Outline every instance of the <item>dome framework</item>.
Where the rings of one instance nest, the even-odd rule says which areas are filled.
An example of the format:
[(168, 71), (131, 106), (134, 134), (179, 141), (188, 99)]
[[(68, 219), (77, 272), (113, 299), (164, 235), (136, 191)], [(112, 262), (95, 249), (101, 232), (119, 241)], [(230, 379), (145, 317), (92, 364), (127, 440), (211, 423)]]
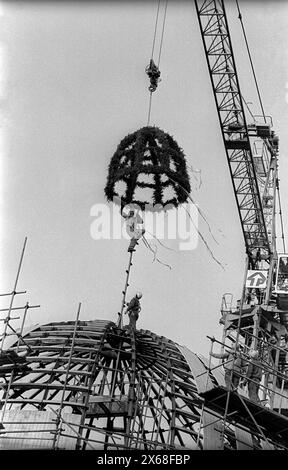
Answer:
[[(221, 372), (208, 372), (205, 360), (183, 347), (164, 337), (159, 336), (147, 330), (131, 331), (127, 327), (119, 328), (110, 320), (85, 321), (56, 323), (34, 327), (22, 337), (30, 348), (24, 364), (17, 368), (9, 366), (1, 372), (3, 383), (1, 403), (3, 429), (1, 430), (0, 449), (26, 449), (47, 448), (52, 449), (157, 450), (225, 448), (237, 448), (237, 429), (230, 426), (224, 432), (219, 416), (205, 408), (201, 393), (208, 385), (213, 388), (223, 383)], [(261, 439), (253, 436), (255, 448), (261, 448)], [(16, 349), (16, 342), (9, 349), (10, 353)], [(222, 428), (224, 440), (219, 440)]]

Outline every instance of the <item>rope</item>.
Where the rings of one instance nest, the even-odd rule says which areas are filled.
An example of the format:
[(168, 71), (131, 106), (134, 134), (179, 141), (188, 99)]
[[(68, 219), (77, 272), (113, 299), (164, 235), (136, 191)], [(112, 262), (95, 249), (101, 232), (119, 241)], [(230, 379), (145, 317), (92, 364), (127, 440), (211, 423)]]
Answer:
[(149, 243), (148, 243), (147, 239), (143, 236), (143, 242), (146, 247), (153, 253), (154, 256), (153, 263), (156, 259), (156, 261), (165, 266), (169, 267), (170, 270), (171, 268), (171, 266), (164, 263), (159, 260), (156, 256), (157, 251), (157, 247), (155, 247), (155, 252), (153, 249)]
[(172, 249), (174, 248), (169, 247), (161, 242), (154, 234), (150, 232), (146, 229), (145, 231), (155, 239), (157, 240), (160, 245), (167, 249), (167, 250), (176, 252), (176, 250)]
[(238, 11), (238, 17), (240, 21), (246, 46), (252, 71), (258, 96), (259, 101), (264, 119), (265, 124), (266, 122), (265, 113), (261, 97), (259, 88), (255, 71), (251, 55), (246, 33), (242, 19), (242, 15), (239, 7), (238, 0), (236, 0), (236, 3)]
[[(213, 253), (208, 244), (198, 229), (195, 225), (187, 209), (185, 209), (188, 215), (202, 240), (212, 257), (221, 267), (225, 270), (224, 266), (215, 258)], [(157, 248), (155, 252), (154, 251), (149, 244), (146, 238), (144, 236), (141, 238), (145, 239), (143, 241), (146, 246), (154, 253), (154, 258), (153, 263), (155, 259), (162, 264), (169, 267), (171, 269), (170, 265), (168, 265), (162, 262), (155, 257), (157, 250)], [(150, 232), (146, 230), (146, 232), (150, 234), (154, 238), (157, 240), (160, 245), (169, 250), (174, 252), (177, 251), (169, 247), (164, 244), (155, 236)]]
[(207, 220), (206, 217), (203, 212), (197, 205), (193, 199), (188, 191), (178, 182), (174, 180), (174, 179), (167, 175), (168, 178), (176, 184), (180, 186), (182, 190), (186, 193), (187, 196), (191, 201), (197, 209), (198, 212), (207, 225), (209, 231), (211, 235), (215, 242), (219, 245), (219, 243), (214, 236), (211, 229), (210, 225)]
[[(198, 183), (198, 188), (196, 189), (200, 189), (200, 188), (202, 184), (201, 169), (194, 169), (192, 165), (190, 165), (186, 164), (187, 168), (190, 170), (190, 174), (193, 176), (194, 180)], [(199, 178), (198, 179), (195, 175), (195, 173), (199, 174)]]
[(196, 230), (202, 241), (206, 247), (211, 256), (218, 265), (225, 271), (225, 269), (221, 262), (218, 260), (217, 259), (214, 255), (208, 244), (203, 236), (196, 225), (195, 224), (192, 218), (186, 208), (185, 209), (185, 210), (189, 217), (192, 222), (193, 225)]
[[(189, 170), (189, 172), (197, 182), (200, 185), (195, 189), (199, 190), (202, 185), (202, 179), (201, 174), (202, 170), (200, 169), (194, 169), (192, 165), (190, 165), (186, 164), (186, 165)], [(219, 245), (218, 241), (215, 238), (213, 234), (210, 226), (207, 220), (207, 215), (204, 216), (204, 212), (203, 211), (199, 209), (198, 205), (191, 198), (199, 213), (204, 220), (208, 226), (210, 232), (215, 242)], [(227, 238), (226, 237), (223, 232), (220, 228), (216, 226), (215, 229), (220, 233), (223, 238)], [(194, 174), (195, 173), (199, 174), (199, 181)], [(181, 189), (185, 190), (184, 188)], [(189, 194), (188, 191), (187, 194)]]
[(155, 252), (152, 248), (151, 245), (150, 245), (145, 237), (146, 236), (142, 236), (143, 242), (146, 247), (153, 253), (154, 257), (153, 262), (155, 262), (155, 260), (164, 266), (168, 267), (170, 270), (172, 269), (170, 265), (164, 263), (156, 257), (157, 251), (157, 246), (155, 250)]
[[(183, 190), (191, 201), (197, 208), (198, 211), (200, 215), (206, 223), (211, 234), (216, 243), (219, 245), (218, 241), (215, 238), (212, 232), (209, 224), (204, 215), (197, 205), (196, 205), (194, 201), (186, 189), (178, 182), (177, 182), (167, 175), (168, 178), (176, 184), (178, 184)], [(214, 255), (208, 244), (195, 224), (189, 213), (185, 207), (185, 210), (193, 224), (198, 234), (209, 252), (211, 256), (218, 265), (220, 265), (223, 270), (225, 270), (225, 269), (221, 262), (217, 260)]]

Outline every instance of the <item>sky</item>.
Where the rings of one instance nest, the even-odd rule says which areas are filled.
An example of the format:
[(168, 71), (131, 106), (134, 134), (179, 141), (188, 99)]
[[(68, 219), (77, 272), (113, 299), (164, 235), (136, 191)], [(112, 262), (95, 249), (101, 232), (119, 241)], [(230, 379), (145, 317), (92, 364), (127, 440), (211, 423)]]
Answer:
[[(28, 240), (17, 290), (27, 290), (27, 294), (16, 296), (15, 306), (40, 304), (40, 308), (29, 310), (26, 324), (74, 320), (81, 301), (80, 320), (106, 319), (116, 321), (121, 302), (128, 256), (126, 239), (95, 240), (91, 235), (94, 205), (106, 203), (104, 192), (109, 162), (122, 138), (147, 124), (149, 93), (145, 68), (151, 57), (157, 1), (119, 1), (99, 2), (4, 1), (0, 5), (0, 88), (1, 110), (0, 144), (1, 162), (1, 237), (0, 248), (1, 270), (1, 293), (12, 292), (24, 238)], [(184, 152), (189, 166), (201, 171), (201, 187), (191, 174), (191, 195), (207, 218), (214, 237), (203, 219), (199, 217), (199, 229), (225, 270), (214, 261), (200, 238), (194, 250), (179, 250), (179, 240), (161, 240), (168, 249), (158, 244), (157, 257), (171, 269), (153, 260), (153, 255), (141, 242), (134, 257), (128, 299), (139, 289), (143, 293), (141, 314), (137, 325), (184, 345), (195, 352), (207, 355), (211, 345), (206, 335), (221, 338), (223, 329), (219, 326), (221, 298), (224, 293), (231, 292), (235, 301), (241, 296), (245, 261), (245, 249), (197, 19), (193, 0), (168, 2), (160, 66), (162, 80), (153, 96), (150, 123), (172, 135)], [(281, 1), (255, 1), (239, 1), (266, 114), (273, 117), (274, 129), (280, 140), (279, 172), (284, 220), (287, 229), (288, 195), (288, 139), (286, 130), (288, 117), (288, 3)], [(260, 110), (235, 3), (233, 0), (225, 2), (241, 91), (255, 115)], [(159, 52), (161, 28), (165, 4), (162, 0), (155, 46), (155, 57)], [(9, 297), (1, 297), (1, 308), (9, 306)]]

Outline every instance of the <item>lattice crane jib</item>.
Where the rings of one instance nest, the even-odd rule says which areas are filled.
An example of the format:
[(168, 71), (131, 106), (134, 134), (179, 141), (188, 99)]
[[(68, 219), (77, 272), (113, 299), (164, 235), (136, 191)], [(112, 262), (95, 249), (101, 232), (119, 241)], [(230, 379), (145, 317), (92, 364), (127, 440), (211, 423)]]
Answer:
[[(276, 238), (276, 195), (278, 191), (279, 207), (281, 216), (281, 208), (278, 184), (277, 160), (278, 156), (278, 138), (272, 129), (273, 125), (272, 118), (265, 115), (249, 50), (241, 13), (237, 2), (238, 11), (248, 51), (262, 112), (262, 116), (253, 116), (241, 93), (237, 73), (224, 3), (224, 0), (195, 0), (197, 14), (225, 149), (245, 242), (247, 255), (245, 279), (241, 299), (235, 309), (223, 309), (220, 323), (224, 324), (222, 352), (227, 338), (236, 343), (240, 340), (247, 350), (259, 354), (263, 370), (262, 406), (267, 402), (268, 408), (278, 411), (274, 418), (268, 412), (265, 431), (269, 430), (270, 422), (284, 416), (282, 408), (288, 409), (288, 396), (286, 388), (288, 320), (288, 267), (288, 257), (277, 255)], [(269, 272), (262, 288), (247, 288), (255, 286), (248, 276), (265, 276), (261, 269)], [(223, 402), (223, 411), (226, 422), (228, 408), (232, 406), (229, 387), (226, 383), (228, 393)], [(261, 435), (261, 429), (243, 401), (244, 407), (239, 405), (245, 415), (248, 410), (251, 419)], [(252, 124), (245, 115), (244, 103), (252, 117)], [(283, 245), (285, 251), (283, 224), (281, 217)], [(250, 300), (254, 293), (257, 298), (255, 303)], [(277, 424), (280, 436), (282, 424)], [(265, 416), (264, 408), (257, 410)], [(283, 417), (283, 427), (288, 425)], [(287, 437), (282, 437), (286, 446)], [(277, 257), (278, 261), (277, 276), (276, 271)], [(232, 329), (236, 335), (230, 334)]]
[(215, 100), (227, 158), (247, 252), (251, 268), (255, 268), (256, 253), (261, 251), (262, 259), (271, 260), (274, 247), (273, 235), (274, 190), (276, 178), (276, 170), (277, 142), (271, 129), (271, 123), (267, 124), (266, 116), (262, 116), (262, 122), (257, 121), (251, 124), (247, 122), (244, 110), (243, 98), (241, 94), (224, 4), (222, 0), (195, 0), (196, 9)]

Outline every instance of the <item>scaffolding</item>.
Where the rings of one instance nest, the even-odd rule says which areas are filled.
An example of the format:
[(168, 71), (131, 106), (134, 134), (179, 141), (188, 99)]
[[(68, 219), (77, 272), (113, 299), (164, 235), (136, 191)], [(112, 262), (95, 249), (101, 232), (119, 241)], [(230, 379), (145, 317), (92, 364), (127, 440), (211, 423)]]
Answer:
[[(162, 450), (180, 449), (287, 448), (288, 438), (288, 363), (286, 359), (288, 349), (282, 327), (269, 306), (245, 304), (246, 293), (245, 286), (236, 310), (232, 308), (232, 295), (222, 301), (222, 317), (220, 321), (224, 326), (222, 342), (212, 337), (209, 361), (174, 343), (147, 330), (137, 330), (123, 325), (123, 311), (126, 299), (133, 253), (130, 252), (121, 309), (117, 323), (106, 320), (80, 321), (81, 304), (79, 304), (75, 321), (53, 323), (24, 328), (28, 310), (39, 305), (30, 306), (28, 302), (23, 307), (13, 306), (14, 297), (24, 291), (16, 291), (27, 239), (25, 239), (13, 290), (1, 297), (11, 296), (9, 308), (0, 309), (5, 326), (1, 339), (1, 405), (0, 448), (78, 449), (93, 449), (116, 450), (127, 449)], [(239, 393), (225, 382), (221, 369), (227, 362), (213, 366), (211, 360), (215, 344), (219, 345), (222, 353), (234, 344), (243, 344), (241, 355), (247, 366), (253, 362), (249, 355), (251, 349), (259, 350), (263, 376), (260, 386), (261, 399), (255, 403), (249, 399), (242, 383), (246, 376), (244, 370), (240, 375)], [(15, 329), (10, 322), (21, 318), (12, 316), (14, 311), (23, 311), (20, 329)], [(233, 371), (235, 355), (229, 359)]]
[[(23, 336), (30, 349), (25, 359), (30, 368), (10, 381), (10, 388), (2, 388), (1, 404), (6, 403), (0, 442), (1, 448), (100, 449), (157, 449), (196, 448), (197, 433), (203, 399), (199, 395), (193, 374), (187, 361), (175, 343), (146, 330), (127, 330), (110, 321), (79, 321), (79, 310), (75, 321), (36, 326)], [(17, 348), (16, 342), (9, 350)]]
[[(9, 307), (0, 309), (0, 315), (4, 314), (5, 318), (0, 318), (0, 322), (4, 324), (3, 332), (0, 336), (0, 376), (4, 383), (1, 383), (1, 388), (5, 394), (4, 400), (1, 400), (0, 429), (5, 429), (3, 421), (10, 391), (14, 378), (26, 372), (28, 368), (25, 356), (30, 349), (29, 345), (25, 340), (23, 336), (28, 310), (41, 307), (38, 305), (30, 305), (28, 301), (24, 306), (14, 307), (14, 301), (17, 296), (22, 294), (26, 294), (26, 291), (17, 291), (19, 279), (27, 242), (27, 237), (25, 237), (13, 289), (8, 293), (4, 293), (0, 294), (1, 297), (10, 297)], [(10, 322), (21, 319), (21, 316), (11, 316), (16, 311), (23, 314), (20, 329), (15, 329)], [(13, 350), (6, 344), (12, 341), (14, 344)]]
[[(286, 448), (288, 439), (285, 388), (273, 387), (275, 373), (282, 384), (287, 378), (286, 374), (276, 371), (267, 359), (274, 349), (282, 351), (281, 347), (271, 344), (268, 351), (263, 339), (259, 341), (264, 372), (260, 388), (261, 394), (261, 404), (251, 402), (242, 386), (238, 393), (227, 390), (221, 370), (223, 364), (214, 365), (172, 341), (145, 330), (132, 331), (119, 327), (111, 321), (84, 321), (79, 319), (80, 304), (75, 321), (36, 326), (22, 337), (30, 349), (25, 359), (30, 369), (15, 375), (9, 387), (2, 388), (1, 405), (6, 404), (3, 419), (4, 429), (0, 430), (0, 448), (99, 449), (136, 449), (151, 450), (231, 448), (239, 447), (264, 448)], [(242, 355), (249, 363), (249, 332), (244, 330), (245, 336), (240, 338), (244, 348)], [(211, 353), (217, 345), (222, 348), (223, 343), (212, 338)], [(268, 396), (271, 404), (274, 396), (274, 408), (267, 409)], [(224, 349), (234, 340), (227, 336)], [(17, 338), (9, 350), (17, 349)], [(6, 372), (7, 384), (11, 374)], [(270, 379), (265, 382), (268, 372)]]
[[(200, 394), (204, 399), (202, 411), (216, 412), (219, 416), (215, 422), (221, 422), (221, 433), (222, 447), (225, 448), (225, 440), (227, 433), (231, 427), (236, 425), (247, 433), (247, 429), (256, 438), (265, 443), (266, 448), (287, 448), (288, 438), (288, 392), (284, 389), (288, 387), (288, 378), (286, 362), (279, 360), (287, 355), (288, 349), (286, 344), (281, 346), (277, 345), (274, 341), (267, 341), (267, 337), (261, 337), (261, 331), (259, 327), (256, 336), (245, 327), (239, 329), (238, 342), (242, 348), (235, 353), (235, 347), (237, 336), (230, 333), (226, 337), (226, 342), (219, 341), (214, 338), (208, 337), (211, 342), (210, 359), (206, 373), (208, 382), (209, 373), (223, 367), (225, 371), (229, 370), (238, 377), (239, 387), (233, 387), (232, 379), (224, 385), (207, 389)], [(220, 346), (222, 356), (224, 348), (228, 358), (215, 366), (211, 366), (211, 356), (213, 357), (215, 344)], [(261, 368), (262, 378), (260, 383), (254, 379), (247, 377), (247, 371), (249, 364), (253, 364)], [(249, 394), (245, 388), (246, 382), (256, 384), (259, 389), (259, 400)], [(259, 360), (255, 361), (248, 353), (256, 348), (259, 352)], [(234, 367), (236, 357), (241, 358), (244, 366), (241, 370)]]

